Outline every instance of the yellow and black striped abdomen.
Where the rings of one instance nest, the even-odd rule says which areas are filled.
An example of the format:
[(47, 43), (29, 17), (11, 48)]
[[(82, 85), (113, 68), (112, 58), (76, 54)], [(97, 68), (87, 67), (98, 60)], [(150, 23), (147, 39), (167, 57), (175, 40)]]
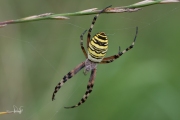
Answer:
[(89, 43), (88, 54), (88, 59), (94, 62), (101, 62), (105, 55), (108, 49), (108, 41), (107, 37), (104, 32), (99, 32), (101, 33), (98, 33), (93, 37)]

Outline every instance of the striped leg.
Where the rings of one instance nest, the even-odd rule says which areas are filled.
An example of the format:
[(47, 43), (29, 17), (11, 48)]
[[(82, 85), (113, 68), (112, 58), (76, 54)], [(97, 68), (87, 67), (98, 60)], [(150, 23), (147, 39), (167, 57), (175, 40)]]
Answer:
[(87, 58), (87, 54), (83, 45), (83, 36), (86, 32), (88, 30), (85, 30), (81, 35), (80, 37), (81, 41), (80, 42), (81, 48), (86, 58)]
[(63, 77), (63, 78), (58, 84), (55, 88), (55, 89), (52, 96), (52, 101), (55, 100), (55, 95), (62, 86), (67, 80), (71, 78), (83, 68), (85, 67), (85, 62), (83, 62), (76, 67)]
[(88, 97), (92, 91), (94, 84), (94, 82), (96, 74), (96, 69), (92, 69), (91, 74), (88, 85), (87, 84), (87, 89), (83, 97), (80, 102), (76, 105), (69, 107), (64, 107), (67, 108), (74, 108), (79, 106), (86, 101)]
[(108, 57), (104, 58), (100, 63), (109, 63), (113, 62), (113, 61), (121, 56), (128, 51), (133, 48), (135, 43), (138, 32), (138, 27), (136, 27), (136, 32), (133, 43), (127, 48), (121, 52), (120, 53), (120, 48), (119, 46), (119, 51), (117, 55), (115, 55)]
[(87, 41), (87, 49), (89, 47), (89, 43), (91, 38), (91, 32), (95, 23), (98, 16), (102, 13), (108, 8), (112, 6), (111, 4), (110, 6), (109, 6), (105, 8), (101, 11), (98, 13), (100, 14), (98, 14), (94, 17), (91, 25), (88, 32)]

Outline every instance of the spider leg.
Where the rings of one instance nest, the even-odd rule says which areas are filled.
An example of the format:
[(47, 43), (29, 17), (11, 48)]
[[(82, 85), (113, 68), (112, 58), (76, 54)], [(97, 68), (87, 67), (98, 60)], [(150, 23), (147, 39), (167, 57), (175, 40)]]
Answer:
[(80, 42), (81, 48), (86, 58), (87, 58), (87, 54), (83, 45), (83, 36), (86, 32), (88, 30), (86, 30), (81, 34), (80, 39), (81, 39)]
[(63, 78), (57, 85), (54, 90), (52, 97), (52, 101), (55, 100), (55, 95), (62, 86), (67, 80), (71, 78), (83, 68), (85, 67), (85, 62), (83, 62), (77, 66), (67, 74), (66, 74)]
[(137, 37), (138, 31), (138, 27), (136, 27), (136, 33), (132, 44), (127, 48), (121, 52), (120, 51), (120, 47), (119, 45), (119, 50), (118, 54), (108, 57), (104, 58), (100, 63), (109, 63), (113, 62), (113, 61), (121, 56), (128, 51), (133, 48)]
[(111, 4), (110, 6), (109, 6), (105, 8), (101, 11), (94, 17), (91, 25), (88, 31), (87, 40), (87, 49), (89, 47), (89, 43), (91, 38), (91, 32), (95, 23), (98, 16), (102, 13), (108, 8), (112, 6)]
[(83, 97), (78, 104), (70, 107), (64, 107), (67, 108), (74, 108), (79, 106), (86, 101), (88, 97), (92, 91), (94, 84), (94, 82), (96, 74), (96, 69), (92, 69), (91, 71), (91, 75), (87, 86), (87, 89)]

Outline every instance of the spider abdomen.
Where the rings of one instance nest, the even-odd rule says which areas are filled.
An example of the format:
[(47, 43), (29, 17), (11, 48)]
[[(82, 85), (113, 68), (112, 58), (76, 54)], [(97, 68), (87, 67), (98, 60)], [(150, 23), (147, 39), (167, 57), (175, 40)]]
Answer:
[(101, 62), (105, 55), (108, 49), (108, 40), (106, 34), (103, 32), (99, 32), (101, 33), (98, 33), (93, 37), (89, 43), (88, 54), (88, 59), (94, 62)]

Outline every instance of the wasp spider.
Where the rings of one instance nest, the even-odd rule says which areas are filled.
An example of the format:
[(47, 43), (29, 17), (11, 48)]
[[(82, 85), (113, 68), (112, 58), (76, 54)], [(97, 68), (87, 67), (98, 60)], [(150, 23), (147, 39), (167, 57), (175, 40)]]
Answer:
[(90, 41), (91, 36), (91, 32), (95, 23), (96, 20), (99, 15), (99, 14), (103, 12), (108, 8), (111, 6), (109, 6), (104, 9), (98, 14), (95, 16), (89, 29), (87, 37), (87, 48), (88, 52), (87, 54), (83, 45), (83, 36), (87, 30), (84, 31), (80, 37), (80, 42), (81, 48), (86, 58), (86, 60), (85, 61), (81, 63), (76, 67), (64, 76), (62, 80), (56, 86), (52, 96), (52, 100), (56, 99), (55, 98), (55, 95), (57, 92), (67, 80), (71, 78), (83, 68), (85, 67), (84, 71), (84, 75), (85, 74), (90, 71), (91, 71), (91, 73), (87, 87), (87, 89), (84, 95), (78, 104), (70, 107), (64, 107), (67, 108), (74, 108), (80, 105), (85, 102), (92, 91), (96, 74), (96, 70), (98, 62), (99, 63), (110, 63), (114, 61), (114, 60), (118, 58), (126, 52), (132, 48), (133, 48), (136, 38), (138, 32), (138, 28), (136, 28), (136, 32), (134, 40), (132, 44), (127, 48), (124, 51), (120, 52), (120, 46), (118, 54), (108, 57), (104, 58), (105, 55), (108, 49), (108, 40), (106, 34), (103, 32), (101, 32), (97, 33)]

